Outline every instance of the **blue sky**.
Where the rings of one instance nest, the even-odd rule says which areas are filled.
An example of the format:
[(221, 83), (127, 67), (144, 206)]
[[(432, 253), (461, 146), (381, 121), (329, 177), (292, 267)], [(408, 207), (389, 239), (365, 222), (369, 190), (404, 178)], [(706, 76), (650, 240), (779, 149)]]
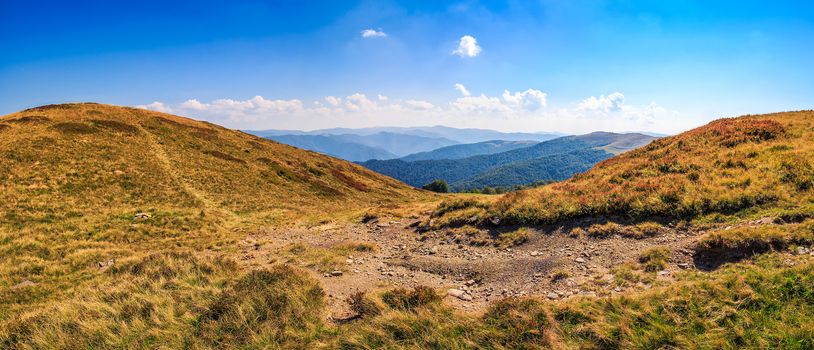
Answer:
[(0, 114), (38, 105), (74, 101), (90, 101), (150, 108), (208, 120), (239, 129), (302, 129), (397, 125), (445, 125), (521, 131), (589, 132), (594, 130), (678, 132), (722, 116), (814, 108), (814, 6), (811, 2), (773, 1), (466, 1), (445, 3), (438, 1), (175, 1), (141, 1), (128, 4), (112, 1), (31, 1), (0, 1)]

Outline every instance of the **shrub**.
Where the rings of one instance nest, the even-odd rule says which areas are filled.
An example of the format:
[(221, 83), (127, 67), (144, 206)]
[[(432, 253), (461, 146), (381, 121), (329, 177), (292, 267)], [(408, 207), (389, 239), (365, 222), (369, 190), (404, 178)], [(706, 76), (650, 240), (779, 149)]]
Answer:
[(669, 258), (669, 249), (665, 247), (655, 247), (649, 249), (641, 254), (639, 258), (639, 261), (642, 265), (645, 271), (652, 272), (660, 271), (665, 269)]
[(530, 230), (524, 226), (513, 231), (505, 233), (501, 233), (498, 238), (497, 243), (498, 247), (507, 247), (512, 246), (519, 245), (528, 241), (530, 234)]
[(439, 302), (441, 298), (432, 288), (424, 286), (418, 286), (411, 290), (400, 288), (395, 289), (385, 292), (382, 296), (382, 301), (391, 308), (402, 310), (411, 310), (431, 304)]
[(594, 224), (589, 227), (587, 231), (590, 236), (602, 238), (607, 238), (614, 235), (622, 233), (622, 226), (616, 223), (612, 222), (608, 222), (604, 224)]
[(661, 230), (662, 226), (660, 224), (653, 222), (644, 222), (638, 224), (634, 226), (633, 230), (635, 231), (637, 236), (641, 238), (646, 237), (652, 237), (658, 235)]
[(814, 169), (809, 163), (804, 160), (787, 161), (789, 160), (781, 162), (779, 172), (781, 175), (781, 181), (786, 183), (793, 184), (799, 191), (804, 191), (814, 187)]
[(381, 314), (381, 308), (374, 301), (367, 297), (364, 292), (357, 292), (348, 297), (348, 302), (352, 310), (356, 313), (357, 317), (361, 317), (362, 318), (370, 316), (375, 316)]
[(439, 179), (423, 186), (422, 188), (433, 192), (441, 193), (445, 193), (449, 192), (449, 187), (446, 181), (442, 179)]

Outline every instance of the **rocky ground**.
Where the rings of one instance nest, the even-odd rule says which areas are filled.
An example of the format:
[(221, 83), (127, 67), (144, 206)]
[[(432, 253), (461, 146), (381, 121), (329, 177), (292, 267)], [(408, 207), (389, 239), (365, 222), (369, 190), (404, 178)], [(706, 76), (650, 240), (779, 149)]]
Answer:
[[(357, 291), (373, 291), (386, 288), (424, 285), (447, 291), (450, 303), (461, 309), (476, 312), (484, 308), (491, 301), (508, 296), (541, 295), (554, 299), (565, 298), (574, 295), (600, 295), (624, 292), (625, 287), (612, 287), (612, 268), (628, 261), (635, 261), (641, 252), (653, 246), (667, 246), (673, 252), (670, 265), (659, 274), (659, 278), (668, 278), (673, 271), (693, 266), (688, 246), (694, 236), (673, 231), (658, 237), (640, 240), (615, 237), (604, 239), (573, 237), (557, 232), (547, 232), (542, 229), (532, 231), (527, 242), (513, 247), (475, 246), (455, 243), (454, 238), (439, 232), (419, 233), (409, 226), (414, 220), (382, 220), (365, 224), (326, 225), (308, 229), (278, 229), (253, 232), (240, 242), (241, 262), (255, 268), (283, 261), (302, 266), (320, 280), (340, 318), (346, 299)], [(324, 249), (330, 253), (330, 249), (348, 242), (372, 243), (376, 248), (372, 251), (353, 251), (342, 257), (341, 264), (326, 270), (316, 262), (301, 258), (287, 250), (295, 243)]]
[[(239, 243), (241, 264), (257, 268), (283, 262), (304, 268), (320, 281), (328, 296), (332, 319), (341, 319), (352, 316), (347, 301), (349, 296), (357, 292), (372, 292), (397, 287), (429, 286), (447, 294), (444, 301), (465, 312), (479, 313), (491, 302), (505, 297), (535, 295), (553, 299), (562, 299), (578, 295), (601, 296), (651, 288), (652, 284), (669, 281), (677, 271), (696, 269), (692, 248), (700, 232), (686, 231), (665, 227), (658, 236), (641, 239), (613, 236), (608, 238), (574, 237), (564, 233), (562, 227), (538, 228), (530, 231), (526, 243), (500, 249), (492, 245), (478, 246), (456, 243), (459, 239), (445, 231), (417, 232), (414, 227), (418, 219), (392, 219), (382, 218), (371, 222), (344, 225), (328, 224), (312, 228), (267, 229), (251, 233)], [(665, 268), (651, 273), (649, 278), (624, 280), (625, 266), (635, 266), (643, 252), (654, 247), (666, 247), (671, 251)], [(335, 249), (349, 243), (361, 244), (374, 248), (370, 251)], [(318, 249), (318, 254), (301, 253), (302, 247)], [(769, 224), (757, 221), (751, 225)]]

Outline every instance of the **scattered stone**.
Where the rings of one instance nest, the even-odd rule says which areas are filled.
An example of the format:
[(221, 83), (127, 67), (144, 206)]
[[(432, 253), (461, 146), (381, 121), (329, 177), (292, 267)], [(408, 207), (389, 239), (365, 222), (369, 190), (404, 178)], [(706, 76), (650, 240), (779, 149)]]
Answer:
[(580, 263), (584, 263), (587, 261), (583, 258), (579, 257), (575, 259), (575, 262)]
[(804, 247), (797, 247), (796, 252), (799, 255), (803, 255), (807, 253), (807, 249)]
[(335, 277), (342, 276), (344, 272), (337, 270), (330, 272), (331, 276)]
[(533, 257), (540, 255), (540, 252), (538, 251), (533, 251), (529, 254)]
[(150, 214), (142, 212), (134, 214), (134, 219), (137, 220), (145, 220), (150, 218), (151, 216)]
[(433, 255), (438, 253), (438, 247), (436, 246), (434, 246), (430, 249), (429, 254)]
[(379, 222), (377, 223), (377, 227), (383, 228), (391, 226), (390, 225), (389, 223)]
[(31, 287), (36, 285), (37, 284), (29, 280), (25, 280), (21, 282), (13, 286), (12, 285), (12, 289), (15, 289), (27, 287)]
[(466, 281), (465, 285), (468, 286), (472, 286), (476, 284), (476, 281), (473, 279), (469, 279), (471, 280)]
[(756, 221), (756, 223), (762, 225), (766, 225), (774, 223), (774, 218), (769, 217), (765, 217)]
[(558, 294), (554, 292), (551, 292), (547, 294), (547, 298), (553, 300), (555, 300), (559, 298), (559, 296)]
[(111, 266), (114, 265), (115, 261), (114, 259), (112, 259), (105, 261), (101, 261), (97, 263), (97, 266), (100, 268), (106, 268)]
[(119, 176), (121, 176), (125, 174), (125, 172), (121, 170), (117, 170), (119, 169), (113, 171), (114, 175)]
[(682, 269), (686, 269), (690, 267), (688, 263), (677, 263), (678, 267)]
[(448, 295), (455, 297), (461, 300), (468, 301), (474, 300), (473, 299), (473, 297), (469, 294), (463, 290), (453, 288), (448, 290)]

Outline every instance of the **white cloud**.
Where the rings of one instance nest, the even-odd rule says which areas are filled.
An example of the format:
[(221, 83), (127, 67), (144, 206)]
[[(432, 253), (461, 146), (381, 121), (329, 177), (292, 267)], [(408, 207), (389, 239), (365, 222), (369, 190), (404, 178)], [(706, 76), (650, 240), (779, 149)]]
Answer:
[(466, 35), (460, 38), (459, 43), (457, 49), (452, 52), (452, 54), (457, 55), (461, 57), (474, 57), (479, 55), (482, 49), (478, 44), (476, 39), (470, 35)]
[(549, 95), (537, 89), (528, 89), (517, 91), (504, 90), (499, 94), (490, 95), (486, 94), (473, 95), (461, 84), (454, 84), (455, 89), (462, 94), (449, 101), (434, 101), (418, 99), (403, 99), (374, 94), (367, 95), (361, 92), (342, 97), (328, 96), (319, 99), (304, 101), (297, 99), (269, 99), (259, 96), (243, 100), (226, 98), (207, 101), (191, 99), (175, 104), (155, 102), (139, 107), (211, 121), (229, 127), (243, 129), (311, 129), (334, 127), (345, 127), (443, 125), (462, 127), (476, 127), (509, 130), (555, 131), (581, 133), (600, 130), (611, 131), (649, 130), (653, 131), (672, 132), (691, 125), (687, 119), (678, 118), (679, 114), (654, 103), (643, 105), (630, 105), (621, 93), (591, 97), (573, 103), (550, 106)]
[(196, 99), (189, 99), (181, 104), (181, 108), (191, 109), (196, 110), (204, 110), (208, 107), (207, 106)]
[(625, 96), (617, 91), (607, 96), (601, 94), (599, 98), (592, 96), (582, 101), (577, 108), (578, 110), (587, 111), (612, 112), (621, 110), (624, 104)]
[(640, 124), (652, 124), (657, 118), (673, 116), (679, 114), (674, 111), (670, 111), (654, 102), (644, 106), (640, 106), (630, 105), (625, 103), (625, 96), (621, 93), (615, 92), (606, 96), (604, 94), (597, 97), (592, 96), (585, 99), (577, 105), (577, 112), (588, 113), (581, 116), (594, 117), (598, 117), (606, 119), (617, 119), (622, 118)]
[(155, 101), (155, 102), (145, 105), (138, 105), (134, 107), (138, 108), (147, 109), (160, 112), (167, 113), (172, 113), (173, 111), (170, 107), (161, 102)]
[(356, 93), (346, 97), (344, 106), (349, 110), (354, 111), (368, 111), (376, 109), (376, 104), (373, 100), (368, 99), (366, 95), (361, 93)]
[(512, 94), (507, 90), (504, 90), (502, 97), (508, 103), (529, 111), (535, 111), (543, 108), (547, 106), (547, 94), (535, 89), (528, 89), (525, 91)]
[(431, 103), (426, 101), (418, 100), (407, 100), (406, 99), (405, 104), (410, 107), (417, 110), (429, 110), (434, 108), (435, 106)]
[(336, 107), (337, 106), (341, 103), (341, 98), (339, 98), (332, 96), (327, 96), (323, 99), (332, 106)]
[(463, 84), (459, 83), (455, 83), (457, 84), (454, 84), (454, 88), (458, 91), (464, 96), (471, 96), (471, 94), (466, 88)]
[(366, 38), (387, 37), (387, 34), (380, 29), (379, 30), (371, 29), (366, 29), (362, 31), (361, 32), (361, 37)]
[(249, 107), (260, 113), (267, 112), (296, 112), (303, 109), (303, 102), (297, 99), (285, 100), (270, 100), (266, 99), (261, 96), (256, 96), (249, 100), (251, 104)]
[(471, 113), (489, 113), (506, 114), (512, 111), (502, 102), (502, 100), (496, 97), (489, 97), (482, 93), (480, 96), (468, 96), (457, 98), (451, 105), (456, 112)]

